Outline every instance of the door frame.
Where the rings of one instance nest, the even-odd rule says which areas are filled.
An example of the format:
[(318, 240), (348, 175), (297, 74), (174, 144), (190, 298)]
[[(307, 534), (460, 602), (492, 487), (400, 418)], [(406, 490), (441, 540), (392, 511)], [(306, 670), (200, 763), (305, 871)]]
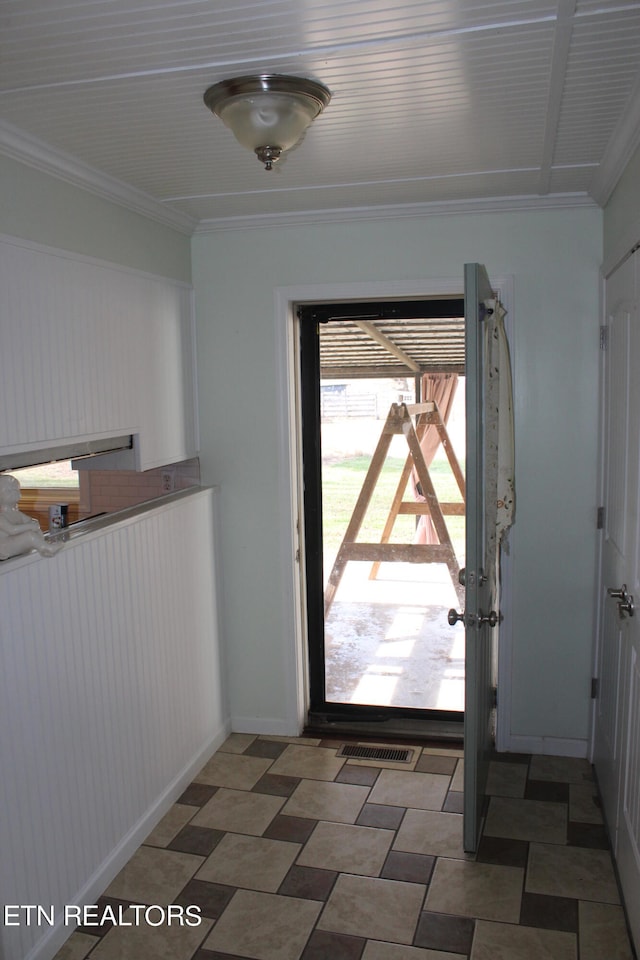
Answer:
[[(635, 542), (619, 551), (622, 561), (615, 573), (608, 566), (606, 535), (608, 524), (605, 514), (597, 529), (594, 598), (593, 676), (596, 688), (592, 693), (588, 758), (594, 763), (602, 794), (604, 819), (610, 837), (614, 863), (621, 888), (622, 900), (632, 945), (640, 946), (639, 914), (631, 905), (636, 904), (639, 878), (636, 855), (629, 840), (630, 829), (625, 815), (629, 780), (636, 782), (635, 775), (628, 772), (632, 753), (628, 739), (632, 729), (633, 708), (639, 701), (630, 699), (632, 688), (631, 670), (633, 661), (631, 650), (637, 643), (637, 620), (619, 622), (613, 609), (614, 601), (607, 597), (607, 587), (618, 586), (618, 579), (628, 579), (631, 594), (638, 598), (638, 579)], [(599, 375), (598, 502), (605, 511), (610, 507), (607, 498), (608, 421), (612, 408), (609, 404), (608, 387), (616, 378), (617, 368), (613, 367), (610, 317), (626, 307), (626, 294), (612, 296), (608, 287), (617, 272), (629, 261), (631, 283), (634, 291), (627, 301), (637, 303), (637, 269), (640, 262), (639, 242), (631, 246), (626, 255), (601, 272), (601, 351)], [(614, 730), (615, 746), (613, 751), (600, 749), (598, 703), (603, 694), (604, 673), (601, 669), (610, 646), (604, 619), (609, 615), (615, 617), (619, 643), (615, 660), (616, 689), (608, 691), (616, 705), (610, 714)], [(638, 478), (632, 473), (632, 483), (625, 495), (623, 525), (629, 530), (629, 502), (638, 496)], [(627, 410), (637, 410), (637, 396), (633, 395), (633, 367), (627, 367)], [(637, 449), (626, 447), (630, 458), (625, 471), (628, 479), (630, 463), (637, 469)], [(632, 363), (633, 351), (625, 350), (625, 363)], [(637, 335), (638, 316), (635, 312), (635, 330)], [(625, 635), (626, 631), (635, 632), (635, 638)]]
[[(601, 619), (603, 615), (603, 592), (604, 588), (603, 571), (604, 527), (598, 526), (596, 530), (595, 553), (596, 560), (595, 564), (593, 601), (592, 681), (596, 683), (599, 679), (599, 669), (602, 638)], [(599, 509), (605, 501), (606, 425), (605, 421), (606, 409), (606, 349), (601, 340), (598, 374), (598, 425), (597, 505)], [(637, 241), (630, 246), (623, 256), (617, 256), (601, 267), (599, 277), (599, 295), (600, 337), (607, 328), (607, 282), (632, 254), (640, 242), (640, 231)], [(591, 701), (589, 719), (588, 750), (587, 754), (589, 761), (593, 764), (595, 754), (596, 716), (597, 705), (596, 698), (592, 696)]]
[[(288, 632), (289, 653), (283, 665), (286, 678), (286, 707), (287, 725), (293, 734), (299, 735), (306, 724), (309, 699), (308, 650), (304, 556), (302, 450), (301, 437), (299, 341), (296, 308), (301, 303), (314, 302), (416, 299), (455, 294), (463, 297), (464, 265), (461, 261), (458, 276), (407, 281), (373, 281), (306, 284), (274, 288), (274, 306), (276, 365), (278, 396), (276, 416), (279, 472), (278, 480), (279, 498), (278, 511), (280, 536), (275, 559), (284, 570), (286, 587), (280, 599)], [(500, 639), (498, 662), (498, 697), (496, 743), (498, 751), (508, 749), (510, 737), (511, 693), (509, 681), (512, 661), (512, 570), (515, 542), (512, 531), (510, 535), (510, 552), (502, 558), (502, 609), (504, 616)], [(513, 298), (513, 277), (493, 276), (492, 281), (507, 313), (505, 321), (513, 361), (514, 351)]]
[[(596, 527), (595, 553), (596, 557), (594, 578), (593, 607), (592, 675), (593, 681), (597, 681), (599, 674), (599, 662), (601, 643), (600, 619), (602, 615), (602, 603), (601, 592), (603, 583), (602, 572), (604, 537), (604, 528)], [(606, 358), (604, 349), (601, 344), (598, 371), (598, 425), (597, 506), (604, 505), (605, 481), (605, 372)], [(620, 264), (617, 264), (607, 271), (601, 266), (599, 278), (599, 311), (601, 336), (606, 324), (606, 286), (607, 280)], [(590, 706), (588, 742), (588, 759), (593, 764), (595, 749), (596, 717), (596, 698), (592, 697)]]

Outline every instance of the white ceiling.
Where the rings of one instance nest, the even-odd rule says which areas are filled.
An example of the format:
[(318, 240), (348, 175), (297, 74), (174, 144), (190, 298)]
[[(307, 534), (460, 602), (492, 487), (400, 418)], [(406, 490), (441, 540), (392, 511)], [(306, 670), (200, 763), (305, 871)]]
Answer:
[[(368, 208), (494, 202), (538, 204), (606, 201), (627, 159), (640, 141), (640, 3), (605, 0), (0, 0), (0, 151), (125, 198), (162, 206), (168, 220), (187, 228), (228, 223), (227, 218), (303, 217), (313, 211), (326, 218)], [(321, 80), (334, 98), (297, 147), (269, 173), (202, 104), (206, 87), (228, 77), (265, 72), (299, 75)]]

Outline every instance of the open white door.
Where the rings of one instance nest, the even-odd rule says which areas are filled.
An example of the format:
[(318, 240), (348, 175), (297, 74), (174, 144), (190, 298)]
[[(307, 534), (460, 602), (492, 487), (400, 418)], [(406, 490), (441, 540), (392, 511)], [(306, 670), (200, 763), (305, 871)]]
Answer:
[(598, 663), (598, 686), (595, 705), (593, 757), (635, 947), (640, 947), (640, 609), (640, 378), (640, 314), (638, 308), (640, 252), (626, 260), (606, 282), (606, 323), (602, 336), (604, 373), (603, 380), (603, 524)]
[(499, 613), (497, 603), (497, 506), (495, 469), (489, 471), (487, 455), (488, 430), (495, 429), (495, 422), (488, 427), (486, 414), (487, 396), (486, 358), (487, 342), (487, 324), (495, 308), (494, 295), (485, 268), (478, 264), (465, 264), (466, 364), (466, 567), (464, 572), (465, 610), (462, 614), (450, 610), (450, 621), (463, 620), (465, 627), (464, 818), (464, 849), (472, 853), (477, 849), (490, 755), (494, 747), (495, 725), (493, 663)]

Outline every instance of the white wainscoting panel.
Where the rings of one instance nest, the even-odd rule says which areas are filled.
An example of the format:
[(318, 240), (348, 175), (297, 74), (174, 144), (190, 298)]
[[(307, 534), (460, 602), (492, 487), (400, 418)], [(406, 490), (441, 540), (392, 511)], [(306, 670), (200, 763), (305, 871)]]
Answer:
[(165, 278), (155, 277), (78, 255), (0, 236), (0, 452), (6, 453), (78, 440), (136, 434), (140, 470), (188, 459), (198, 451), (195, 402), (194, 324), (191, 287)]
[[(200, 490), (70, 543), (54, 558), (31, 557), (5, 562), (0, 569), (0, 887), (3, 903), (53, 906), (58, 917), (64, 904), (92, 903), (229, 731), (222, 687), (217, 621), (213, 520), (214, 491)], [(0, 954), (5, 960), (48, 959), (72, 930), (21, 925), (0, 930)]]

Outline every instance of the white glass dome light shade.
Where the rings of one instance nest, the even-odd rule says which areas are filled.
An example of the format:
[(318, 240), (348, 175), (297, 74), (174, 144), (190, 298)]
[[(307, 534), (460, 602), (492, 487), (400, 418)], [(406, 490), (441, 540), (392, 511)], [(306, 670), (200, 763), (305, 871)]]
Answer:
[(231, 98), (220, 106), (216, 111), (225, 124), (231, 129), (239, 143), (249, 149), (254, 150), (263, 146), (276, 146), (283, 150), (289, 149), (296, 144), (306, 129), (319, 112), (316, 102), (301, 98), (296, 100), (289, 94), (257, 94), (253, 96), (240, 96)]
[(239, 78), (217, 84), (205, 91), (204, 102), (231, 129), (239, 143), (256, 153), (267, 169), (278, 159), (282, 152), (295, 146), (309, 125), (330, 101), (330, 92), (319, 83), (299, 78), (276, 76)]

